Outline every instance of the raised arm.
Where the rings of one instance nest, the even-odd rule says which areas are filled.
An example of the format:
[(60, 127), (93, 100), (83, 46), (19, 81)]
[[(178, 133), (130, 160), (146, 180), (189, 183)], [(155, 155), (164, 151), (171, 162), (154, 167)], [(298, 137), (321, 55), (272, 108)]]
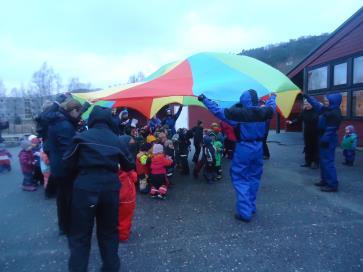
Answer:
[(227, 119), (224, 112), (225, 109), (219, 107), (216, 102), (206, 98), (207, 97), (203, 96), (197, 99), (203, 102), (203, 103), (212, 114), (219, 119), (225, 122), (234, 127), (235, 126), (237, 125), (237, 122)]
[(180, 105), (178, 110), (176, 114), (175, 113), (174, 117), (175, 122), (179, 117), (183, 108), (183, 105)]
[(307, 99), (307, 100), (312, 106), (319, 114), (324, 110), (324, 106), (314, 97), (309, 96), (305, 94), (302, 96)]

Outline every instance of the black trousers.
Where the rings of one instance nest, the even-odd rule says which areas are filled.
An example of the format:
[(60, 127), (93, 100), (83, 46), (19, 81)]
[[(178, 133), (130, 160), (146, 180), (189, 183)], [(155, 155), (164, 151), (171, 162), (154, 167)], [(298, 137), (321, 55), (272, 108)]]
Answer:
[(57, 194), (57, 182), (53, 175), (50, 175), (49, 180), (48, 178), (48, 183), (45, 189), (45, 197), (48, 198), (52, 198), (56, 196)]
[(305, 134), (304, 136), (305, 148), (304, 146), (305, 159), (305, 163), (309, 165), (310, 165), (313, 163), (319, 164), (319, 140), (318, 135), (310, 134)]
[(195, 153), (194, 153), (192, 161), (195, 163), (198, 161), (200, 154), (202, 145), (201, 147), (201, 144), (196, 144), (198, 145), (194, 145), (195, 149)]
[(69, 267), (69, 271), (73, 272), (80, 271), (84, 272), (88, 271), (88, 266), (91, 244), (92, 233), (95, 219), (97, 227), (97, 238), (100, 252), (103, 263), (101, 271), (113, 272), (119, 271), (120, 265), (120, 261), (118, 255), (118, 248), (119, 244), (118, 235), (118, 218), (119, 196), (119, 191), (92, 192), (74, 188), (71, 209), (71, 222), (70, 233), (68, 237), (70, 252)]
[(53, 177), (54, 181), (57, 185), (57, 193), (56, 198), (57, 208), (58, 222), (59, 230), (62, 232), (67, 233), (69, 232), (70, 222), (70, 208), (72, 196), (72, 188), (73, 184), (68, 178), (60, 177)]
[(181, 174), (185, 175), (189, 175), (190, 172), (188, 160), (188, 154), (180, 154), (181, 171)]
[(263, 140), (263, 156), (269, 158), (270, 158), (270, 154), (269, 149), (267, 143), (267, 135)]

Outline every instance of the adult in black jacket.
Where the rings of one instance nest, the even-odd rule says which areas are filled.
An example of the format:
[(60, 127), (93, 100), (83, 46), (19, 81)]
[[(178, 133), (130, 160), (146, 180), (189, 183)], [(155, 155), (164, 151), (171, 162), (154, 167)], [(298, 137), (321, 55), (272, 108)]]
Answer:
[(97, 223), (97, 238), (103, 264), (100, 271), (119, 271), (120, 264), (118, 254), (118, 217), (119, 195), (120, 184), (118, 176), (119, 164), (123, 170), (128, 171), (132, 169), (134, 165), (128, 161), (123, 152), (120, 140), (115, 133), (116, 129), (112, 118), (110, 109), (106, 109), (96, 105), (90, 115), (88, 122), (89, 130), (81, 133), (74, 137), (72, 149), (64, 157), (65, 164), (68, 166), (69, 171), (76, 173), (76, 178), (74, 182), (71, 209), (71, 224), (69, 238), (70, 255), (69, 266), (69, 271), (87, 271), (93, 227), (95, 218)]
[(305, 98), (304, 103), (304, 107), (298, 118), (292, 120), (288, 120), (286, 124), (293, 124), (302, 121), (303, 123), (304, 147), (305, 159), (305, 163), (301, 167), (306, 167), (317, 168), (319, 164), (319, 141), (318, 122), (319, 116), (316, 110), (314, 110), (310, 103), (309, 104)]
[(191, 142), (190, 144), (190, 140), (193, 136), (193, 134), (191, 130), (187, 130), (186, 128), (182, 128), (178, 130), (178, 134), (179, 138), (178, 139), (179, 155), (181, 166), (181, 174), (185, 175), (189, 175), (190, 172), (188, 160), (188, 156), (190, 148)]
[(198, 120), (197, 124), (198, 125), (193, 128), (192, 128), (195, 151), (193, 158), (193, 162), (197, 164), (200, 154), (203, 143), (203, 125), (202, 121)]
[(77, 100), (71, 99), (62, 103), (58, 111), (54, 112), (50, 111), (46, 117), (49, 121), (48, 132), (48, 148), (51, 172), (53, 180), (57, 185), (57, 202), (58, 224), (60, 234), (67, 234), (69, 230), (70, 210), (70, 206), (72, 187), (72, 176), (66, 170), (64, 163), (62, 162), (62, 158), (71, 145), (73, 136), (76, 134), (76, 130), (82, 109), (82, 105)]
[(1, 117), (0, 120), (0, 143), (4, 142), (4, 139), (2, 137), (2, 130), (10, 128), (9, 127), (9, 123), (6, 119), (5, 121), (5, 118)]

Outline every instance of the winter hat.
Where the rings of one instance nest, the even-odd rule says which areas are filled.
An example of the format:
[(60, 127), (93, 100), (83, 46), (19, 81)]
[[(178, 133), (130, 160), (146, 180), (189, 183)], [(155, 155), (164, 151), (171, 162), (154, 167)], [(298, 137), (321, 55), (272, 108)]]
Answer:
[(152, 143), (156, 141), (157, 140), (155, 136), (151, 134), (147, 136), (146, 139), (147, 143)]
[(40, 139), (36, 137), (37, 138), (33, 138), (30, 142), (32, 143), (30, 144), (36, 144), (37, 146), (40, 142)]
[(208, 136), (211, 137), (216, 137), (216, 134), (215, 133), (211, 131), (211, 132), (208, 133)]
[(154, 144), (152, 152), (154, 155), (157, 154), (159, 154), (163, 153), (163, 146), (160, 144)]
[(31, 146), (31, 142), (28, 140), (25, 139), (21, 141), (20, 144), (21, 148), (24, 150), (28, 150)]
[(140, 150), (140, 151), (147, 152), (151, 149), (152, 145), (149, 143), (145, 143), (141, 145)]
[(348, 133), (355, 133), (355, 130), (353, 126), (351, 125), (349, 125), (344, 128), (350, 132)]
[(34, 135), (30, 135), (29, 137), (28, 135), (28, 141), (30, 141), (30, 142), (34, 139), (38, 137)]
[(68, 100), (67, 100), (61, 104), (61, 106), (66, 112), (70, 112), (75, 109), (77, 110), (81, 110), (82, 106), (82, 104), (77, 100), (72, 98)]

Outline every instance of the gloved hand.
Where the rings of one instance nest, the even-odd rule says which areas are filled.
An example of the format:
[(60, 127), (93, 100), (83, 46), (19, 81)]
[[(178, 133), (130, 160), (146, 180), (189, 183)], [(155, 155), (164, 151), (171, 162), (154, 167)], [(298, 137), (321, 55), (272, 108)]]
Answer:
[(320, 147), (325, 149), (329, 147), (329, 142), (321, 141), (320, 143)]
[(81, 111), (83, 113), (87, 111), (91, 105), (87, 100), (85, 103), (84, 101), (84, 105), (83, 103)]
[(204, 101), (202, 100), (206, 99), (206, 96), (203, 94), (202, 94), (198, 96), (198, 100), (200, 101)]

